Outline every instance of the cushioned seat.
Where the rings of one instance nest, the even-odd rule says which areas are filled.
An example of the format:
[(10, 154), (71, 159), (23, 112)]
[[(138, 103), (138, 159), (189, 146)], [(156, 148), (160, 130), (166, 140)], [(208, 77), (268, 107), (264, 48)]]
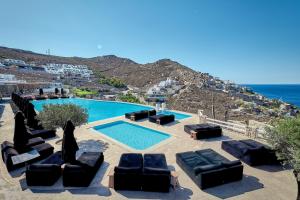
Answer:
[(135, 121), (143, 119), (148, 118), (148, 117), (156, 114), (156, 111), (154, 110), (142, 110), (142, 111), (127, 113), (125, 115), (126, 118), (129, 119), (130, 119)]
[(276, 157), (275, 152), (268, 147), (256, 141), (248, 139), (249, 140), (244, 140), (236, 141), (238, 140), (223, 141), (222, 144), (222, 149), (226, 151), (236, 157), (240, 159), (246, 163), (252, 166), (262, 165), (267, 164), (278, 164), (279, 162)]
[(44, 139), (46, 139), (51, 138), (56, 136), (56, 130), (46, 130), (42, 129), (38, 130), (31, 129), (29, 130), (28, 128), (28, 133), (31, 138), (40, 137)]
[(103, 162), (104, 160), (104, 156), (102, 152), (84, 152), (77, 160), (76, 164), (66, 164), (64, 169), (63, 172), (63, 186), (82, 187), (87, 187), (93, 179), (99, 168)]
[(207, 138), (218, 137), (222, 136), (222, 128), (219, 126), (207, 124), (193, 124), (191, 125), (185, 125), (184, 128), (185, 132), (191, 134), (196, 134), (196, 138), (194, 139), (203, 139)]
[[(14, 165), (12, 161), (12, 157), (15, 156), (20, 155), (18, 151), (15, 149), (11, 147), (7, 147), (2, 151), (3, 159), (4, 163), (5, 163), (8, 170), (9, 171), (17, 168), (22, 167), (25, 165), (25, 162), (22, 162)], [(27, 162), (27, 163), (31, 163), (38, 160), (41, 160), (53, 154), (54, 147), (47, 143), (43, 143), (31, 147), (28, 151), (32, 150), (36, 150), (40, 155), (37, 157), (28, 161)]]
[(243, 167), (240, 161), (236, 160), (237, 161), (230, 161), (216, 152), (211, 149), (206, 149), (193, 152), (185, 152), (176, 154), (176, 162), (201, 189), (204, 189), (215, 186), (230, 182), (235, 181), (241, 180), (243, 175)]
[(141, 190), (142, 184), (143, 161), (143, 159), (142, 154), (128, 153), (126, 154), (122, 154), (121, 159), (120, 157), (119, 165), (115, 167), (114, 172), (115, 170), (114, 177), (114, 188), (117, 190)]
[(50, 186), (54, 184), (59, 178), (61, 175), (61, 166), (57, 164), (32, 164), (34, 165), (29, 165), (26, 170), (26, 181), (28, 186)]
[(175, 115), (165, 115), (162, 114), (158, 115), (154, 115), (149, 117), (149, 122), (158, 123), (156, 124), (164, 125), (175, 121)]
[(164, 154), (145, 154), (144, 157), (144, 163), (142, 185), (142, 190), (146, 191), (165, 192), (169, 192), (170, 183), (171, 177), (171, 173), (167, 165), (166, 159)]

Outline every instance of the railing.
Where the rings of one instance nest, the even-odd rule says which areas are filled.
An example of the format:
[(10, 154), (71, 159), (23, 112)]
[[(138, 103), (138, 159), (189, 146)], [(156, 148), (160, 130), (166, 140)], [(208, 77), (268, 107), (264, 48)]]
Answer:
[(209, 118), (205, 115), (203, 115), (202, 110), (200, 110), (198, 111), (199, 121), (201, 123), (208, 123), (221, 126), (223, 128), (234, 132), (239, 133), (252, 138), (264, 139), (265, 130), (263, 129), (268, 125), (263, 124), (255, 125), (250, 125), (232, 122), (228, 122)]

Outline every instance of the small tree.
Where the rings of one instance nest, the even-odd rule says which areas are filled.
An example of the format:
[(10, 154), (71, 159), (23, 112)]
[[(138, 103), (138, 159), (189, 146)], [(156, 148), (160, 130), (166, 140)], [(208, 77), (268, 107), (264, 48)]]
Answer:
[(46, 129), (50, 129), (63, 128), (67, 120), (71, 120), (75, 126), (79, 126), (87, 122), (88, 117), (87, 110), (78, 106), (74, 104), (48, 104), (50, 105), (45, 105), (43, 106), (43, 110), (39, 113), (38, 118)]
[[(272, 123), (273, 127), (266, 127), (266, 138), (270, 145), (276, 150), (276, 154), (279, 159), (283, 160), (283, 164), (286, 164), (293, 167), (295, 176), (296, 176), (298, 184), (299, 189), (300, 173), (300, 116), (294, 118), (290, 118), (282, 119), (278, 121)], [(298, 200), (299, 198), (299, 192), (298, 194)]]

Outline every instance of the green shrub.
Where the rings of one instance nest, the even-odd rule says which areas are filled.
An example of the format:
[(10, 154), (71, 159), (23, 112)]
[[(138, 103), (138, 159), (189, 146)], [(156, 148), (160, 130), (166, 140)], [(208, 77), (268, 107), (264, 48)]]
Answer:
[(273, 127), (267, 127), (266, 130), (266, 138), (268, 142), (276, 151), (277, 157), (282, 160), (283, 160), (284, 164), (287, 164), (293, 167), (296, 173), (299, 174), (300, 170), (300, 118), (299, 116), (295, 118), (287, 118), (276, 121), (272, 123)]
[(71, 120), (75, 126), (79, 126), (87, 122), (88, 117), (87, 110), (78, 106), (74, 104), (48, 104), (50, 105), (45, 105), (43, 106), (43, 110), (38, 114), (38, 118), (46, 129), (50, 129), (63, 128), (67, 120)]
[(97, 95), (98, 93), (98, 92), (94, 90), (84, 89), (77, 89), (73, 90), (73, 92), (76, 96), (81, 97), (86, 97), (88, 95)]
[(136, 97), (129, 93), (125, 95), (119, 95), (119, 97), (118, 97), (120, 101), (128, 102), (132, 103), (136, 103), (141, 104), (142, 102)]
[(99, 81), (100, 84), (105, 84), (118, 88), (123, 88), (127, 86), (119, 79), (115, 78), (100, 78)]

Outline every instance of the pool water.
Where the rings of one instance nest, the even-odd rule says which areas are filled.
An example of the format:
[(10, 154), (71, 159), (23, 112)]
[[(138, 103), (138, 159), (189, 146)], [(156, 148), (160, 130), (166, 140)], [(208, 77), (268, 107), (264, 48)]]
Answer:
[[(65, 104), (70, 103), (75, 104), (83, 108), (87, 109), (88, 113), (88, 122), (93, 122), (98, 120), (102, 120), (115, 117), (122, 116), (126, 113), (130, 112), (134, 112), (142, 110), (149, 110), (153, 109), (152, 107), (141, 105), (125, 103), (118, 102), (102, 101), (92, 100), (77, 98), (70, 98), (66, 99), (48, 99), (44, 100), (32, 101), (32, 102), (35, 107), (36, 111), (41, 111), (43, 107), (43, 105), (48, 104)], [(174, 114), (176, 120), (180, 120), (185, 118), (192, 117), (189, 115), (187, 115), (179, 113), (168, 111), (165, 112), (169, 114)]]
[(94, 129), (100, 133), (105, 135), (134, 149), (139, 150), (144, 150), (161, 142), (171, 137), (169, 134), (164, 133), (137, 125), (125, 122), (126, 121), (118, 121), (114, 122), (94, 127)]

